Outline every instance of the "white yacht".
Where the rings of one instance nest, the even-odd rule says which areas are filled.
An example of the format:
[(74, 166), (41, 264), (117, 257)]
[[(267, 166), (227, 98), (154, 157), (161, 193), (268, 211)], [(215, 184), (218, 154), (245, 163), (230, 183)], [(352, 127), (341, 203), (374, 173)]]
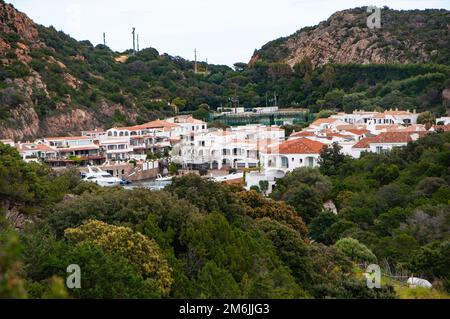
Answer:
[(235, 180), (239, 179), (243, 179), (244, 175), (243, 173), (233, 173), (231, 174), (223, 176), (213, 177), (212, 176), (212, 180), (216, 182), (223, 182)]
[(156, 181), (159, 182), (167, 182), (172, 180), (173, 176), (168, 176), (164, 177), (163, 178), (161, 174), (157, 174), (157, 176)]
[(108, 187), (117, 186), (121, 185), (122, 181), (120, 178), (114, 177), (109, 173), (104, 171), (97, 167), (92, 167), (88, 166), (88, 172), (82, 175), (84, 175), (83, 181), (93, 182), (103, 187)]

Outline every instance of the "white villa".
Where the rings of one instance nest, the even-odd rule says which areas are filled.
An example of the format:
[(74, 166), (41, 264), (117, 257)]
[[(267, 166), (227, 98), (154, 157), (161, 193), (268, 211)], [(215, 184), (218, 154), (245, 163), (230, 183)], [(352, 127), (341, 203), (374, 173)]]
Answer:
[(259, 160), (259, 153), (263, 148), (273, 144), (275, 145), (284, 140), (285, 135), (284, 130), (277, 127), (271, 127), (260, 125), (248, 125), (246, 126), (234, 127), (227, 130), (213, 130), (196, 134), (194, 133), (184, 135), (179, 145), (174, 149), (173, 154), (174, 159), (179, 162), (185, 167), (194, 168), (214, 169), (231, 168), (253, 168), (258, 166)]
[(276, 179), (281, 178), (288, 172), (301, 167), (317, 167), (321, 151), (326, 145), (326, 144), (307, 138), (298, 138), (290, 139), (278, 145), (268, 147), (263, 151), (261, 153), (261, 160), (263, 171), (259, 172), (249, 172), (246, 177), (246, 188), (249, 189), (253, 186), (259, 186), (260, 181), (265, 180), (269, 182), (269, 187), (268, 192), (271, 192), (276, 181)]
[(387, 152), (391, 150), (396, 147), (401, 147), (406, 146), (408, 142), (414, 141), (426, 134), (426, 132), (383, 132), (376, 136), (372, 137), (368, 137), (361, 140), (352, 147), (354, 153), (354, 157), (359, 158), (362, 152), (368, 152), (379, 153)]
[(372, 112), (366, 111), (356, 110), (349, 114), (343, 113), (339, 113), (330, 117), (332, 119), (336, 119), (349, 124), (399, 124), (403, 125), (416, 124), (417, 120), (419, 114), (415, 111), (411, 112), (409, 110), (405, 111), (396, 109), (397, 110), (387, 110), (382, 113), (373, 111)]

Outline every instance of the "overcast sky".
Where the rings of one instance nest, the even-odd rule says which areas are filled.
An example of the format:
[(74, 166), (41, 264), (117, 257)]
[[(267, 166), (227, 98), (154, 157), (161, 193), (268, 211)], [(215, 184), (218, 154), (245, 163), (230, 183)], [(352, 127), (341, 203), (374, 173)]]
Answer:
[(131, 27), (135, 27), (140, 38), (140, 48), (153, 47), (162, 53), (181, 56), (193, 60), (194, 48), (197, 48), (199, 60), (206, 60), (210, 63), (231, 65), (236, 62), (248, 62), (254, 50), (271, 40), (292, 34), (301, 27), (315, 25), (326, 19), (337, 10), (369, 5), (387, 6), (397, 9), (450, 8), (450, 0), (397, 0), (385, 1), (371, 0), (367, 1), (349, 0), (344, 1), (326, 0), (121, 0), (9, 0), (16, 8), (30, 16), (35, 22), (48, 26), (52, 25), (58, 30), (62, 30), (78, 40), (89, 40), (95, 45), (103, 42), (103, 32), (106, 32), (107, 45), (118, 52), (132, 47)]

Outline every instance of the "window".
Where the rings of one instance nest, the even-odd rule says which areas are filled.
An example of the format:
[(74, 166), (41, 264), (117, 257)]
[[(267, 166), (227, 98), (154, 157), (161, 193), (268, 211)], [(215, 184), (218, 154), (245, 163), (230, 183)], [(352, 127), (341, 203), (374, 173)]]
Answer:
[(281, 160), (281, 166), (285, 168), (288, 168), (289, 166), (288, 162), (288, 158), (284, 157), (282, 157)]
[(383, 152), (383, 147), (381, 146), (377, 146), (376, 148), (376, 152), (380, 154), (381, 153)]

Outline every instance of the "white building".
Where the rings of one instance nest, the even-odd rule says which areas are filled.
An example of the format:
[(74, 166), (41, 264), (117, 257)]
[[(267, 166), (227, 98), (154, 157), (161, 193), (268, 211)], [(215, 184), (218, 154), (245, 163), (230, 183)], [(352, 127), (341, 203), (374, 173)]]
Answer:
[(352, 148), (355, 153), (354, 157), (359, 158), (362, 152), (384, 153), (389, 151), (396, 147), (401, 147), (406, 146), (409, 142), (417, 140), (419, 137), (424, 136), (426, 132), (385, 132), (373, 137), (368, 137), (361, 140), (356, 144)]
[(32, 143), (17, 143), (15, 146), (17, 150), (18, 150), (24, 161), (29, 162), (31, 161), (36, 162), (39, 160), (43, 161), (45, 160), (54, 159), (58, 157), (58, 151), (53, 148), (44, 144)]
[(36, 143), (39, 144), (45, 145), (55, 150), (58, 158), (81, 157), (86, 159), (93, 158), (97, 159), (100, 154), (100, 148), (98, 144), (94, 143), (94, 139), (90, 137), (84, 136), (68, 136), (66, 137), (48, 137), (36, 140)]
[(405, 125), (416, 124), (417, 122), (418, 115), (415, 110), (413, 112), (401, 110), (395, 109), (397, 110), (387, 110), (382, 113), (378, 112), (354, 110), (352, 114), (340, 113), (336, 115), (332, 115), (331, 118), (336, 119), (349, 124), (398, 124)]
[(450, 123), (450, 117), (439, 117), (441, 118), (436, 118), (436, 124), (439, 125), (449, 125)]
[(173, 159), (181, 163), (184, 167), (210, 169), (235, 168), (253, 168), (259, 166), (259, 158), (260, 150), (268, 145), (277, 144), (284, 139), (284, 130), (277, 127), (269, 127), (261, 125), (250, 125), (246, 126), (234, 127), (227, 130), (215, 130), (207, 132), (191, 133), (183, 136), (182, 140), (174, 150), (173, 155)]
[(194, 133), (195, 134), (200, 133), (204, 133), (208, 131), (207, 123), (201, 120), (196, 119), (189, 115), (180, 115), (165, 120), (168, 122), (174, 124), (182, 128), (181, 129), (180, 131), (176, 131), (177, 133), (172, 137), (176, 137), (175, 135), (185, 135)]
[(273, 187), (276, 182), (276, 179), (281, 178), (287, 173), (301, 167), (317, 167), (321, 150), (328, 145), (326, 144), (306, 138), (295, 138), (286, 141), (278, 145), (268, 147), (263, 151), (261, 153), (261, 161), (263, 169), (261, 172), (251, 172), (247, 174), (246, 181), (246, 188), (249, 189), (253, 186), (259, 186), (260, 181), (264, 180), (269, 182), (269, 187), (268, 194), (272, 191)]

